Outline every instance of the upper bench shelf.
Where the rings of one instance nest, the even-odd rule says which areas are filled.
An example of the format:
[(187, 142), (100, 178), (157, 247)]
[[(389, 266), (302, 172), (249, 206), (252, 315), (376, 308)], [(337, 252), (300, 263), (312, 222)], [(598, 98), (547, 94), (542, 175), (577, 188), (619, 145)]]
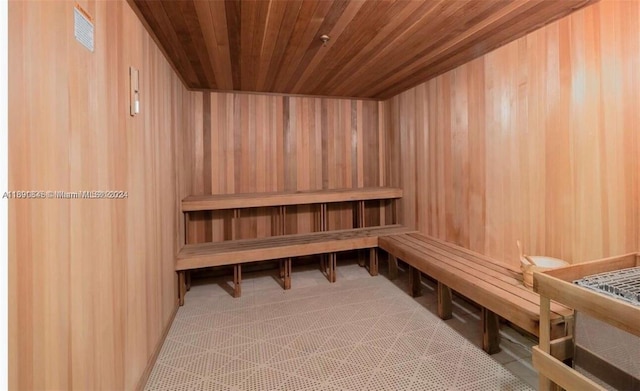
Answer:
[(403, 194), (401, 188), (381, 187), (366, 187), (364, 188), (334, 189), (328, 190), (301, 191), (233, 194), (229, 195), (199, 195), (189, 196), (182, 200), (182, 212), (218, 210), (279, 206), (343, 202), (390, 199), (401, 198)]

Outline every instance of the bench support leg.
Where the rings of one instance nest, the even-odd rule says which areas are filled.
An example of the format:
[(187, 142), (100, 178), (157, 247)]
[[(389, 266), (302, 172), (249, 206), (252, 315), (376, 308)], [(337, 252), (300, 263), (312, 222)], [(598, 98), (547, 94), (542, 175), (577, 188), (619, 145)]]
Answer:
[(292, 262), (292, 258), (287, 258), (284, 262), (284, 272), (283, 279), (284, 277), (283, 285), (285, 290), (287, 290), (291, 288), (291, 278)]
[(493, 354), (497, 353), (501, 350), (499, 346), (499, 317), (494, 313), (487, 309), (483, 307), (482, 310), (483, 338), (483, 350), (489, 354)]
[(378, 274), (378, 255), (377, 250), (374, 246), (373, 248), (370, 248), (369, 261), (369, 272), (371, 276), (377, 276)]
[(357, 253), (358, 260), (358, 264), (360, 267), (364, 267), (365, 265), (365, 255), (364, 255), (362, 250), (358, 250)]
[(191, 287), (191, 271), (186, 271), (186, 291), (190, 291)]
[(336, 280), (336, 274), (337, 254), (335, 253), (330, 253), (328, 256), (328, 276), (329, 282), (334, 283)]
[(396, 257), (391, 254), (388, 254), (388, 270), (389, 280), (393, 280), (398, 278), (398, 261)]
[(452, 318), (452, 299), (451, 290), (449, 287), (438, 281), (437, 288), (438, 314), (441, 319), (446, 320)]
[(285, 266), (284, 264), (285, 260), (281, 259), (279, 261), (279, 277), (282, 279), (284, 279), (285, 275)]
[(186, 292), (185, 273), (185, 271), (178, 271), (178, 285), (179, 291), (178, 289), (179, 297), (179, 306), (183, 306), (184, 304), (184, 300)]
[(235, 266), (234, 264), (234, 287), (233, 298), (237, 298), (241, 296), (241, 266), (240, 264), (236, 264)]
[[(355, 217), (354, 228), (363, 228), (366, 226), (365, 215), (365, 201), (358, 201), (356, 204)], [(364, 250), (358, 250), (358, 262), (360, 267), (365, 267), (365, 262), (366, 254)]]
[(411, 289), (412, 297), (418, 297), (422, 295), (421, 276), (421, 272), (417, 268), (411, 267)]

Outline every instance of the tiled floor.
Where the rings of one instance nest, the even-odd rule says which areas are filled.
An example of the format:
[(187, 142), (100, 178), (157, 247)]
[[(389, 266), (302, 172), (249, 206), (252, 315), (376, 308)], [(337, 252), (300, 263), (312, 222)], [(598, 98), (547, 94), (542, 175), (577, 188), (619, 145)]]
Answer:
[(393, 282), (382, 276), (370, 277), (367, 271), (356, 264), (339, 262), (338, 281), (331, 285), (315, 267), (294, 267), (291, 290), (283, 291), (273, 273), (258, 273), (243, 276), (242, 297), (235, 299), (229, 295), (230, 282), (224, 279), (192, 287), (178, 313), (147, 384), (146, 390), (483, 390), (527, 390), (536, 385), (537, 377), (531, 365), (530, 341), (511, 329), (503, 327), (502, 352), (490, 357), (479, 348), (481, 339), (479, 314), (476, 308), (459, 299), (454, 302), (454, 319), (441, 321), (435, 313), (436, 302), (432, 285), (426, 284), (423, 297), (413, 299), (406, 292), (406, 274)]

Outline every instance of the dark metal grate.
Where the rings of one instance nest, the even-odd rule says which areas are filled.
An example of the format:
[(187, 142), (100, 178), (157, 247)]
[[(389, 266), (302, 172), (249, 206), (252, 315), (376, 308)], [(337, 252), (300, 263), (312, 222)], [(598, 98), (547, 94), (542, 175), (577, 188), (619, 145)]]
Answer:
[(627, 301), (635, 305), (640, 306), (640, 267), (634, 267), (608, 272), (586, 276), (581, 279), (574, 281), (578, 285)]

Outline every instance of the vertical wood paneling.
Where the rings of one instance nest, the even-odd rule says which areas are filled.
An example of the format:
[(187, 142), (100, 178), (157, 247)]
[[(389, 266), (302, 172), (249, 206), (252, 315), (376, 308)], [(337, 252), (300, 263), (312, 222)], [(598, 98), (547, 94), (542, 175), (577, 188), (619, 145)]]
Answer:
[[(379, 161), (380, 143), (377, 102), (357, 100), (234, 93), (204, 93), (206, 98), (195, 102), (196, 106), (210, 99), (212, 105), (210, 123), (194, 128), (193, 145), (186, 145), (185, 155), (195, 148), (192, 194), (209, 193), (199, 184), (209, 171), (212, 179), (211, 193), (216, 194), (230, 194), (246, 192), (267, 192), (291, 190), (310, 190), (388, 185), (377, 172), (386, 170), (386, 161)], [(244, 238), (271, 236), (271, 210), (242, 212), (239, 235)], [(201, 217), (190, 226), (190, 243), (209, 241), (201, 224), (210, 225), (214, 240), (223, 240), (229, 213), (217, 213), (212, 220)], [(287, 207), (287, 227), (291, 233), (315, 231), (314, 218), (316, 206)], [(332, 205), (329, 210), (332, 229), (351, 227), (353, 217), (350, 205)], [(204, 111), (196, 108), (192, 120), (199, 124), (203, 121)], [(211, 145), (201, 143), (202, 132), (210, 128)], [(380, 217), (373, 212), (367, 215), (370, 224), (379, 223)], [(210, 156), (210, 163), (205, 163), (205, 156)]]
[(391, 156), (390, 184), (399, 180), (405, 192), (401, 210), (402, 222), (424, 232), (514, 264), (518, 264), (515, 240), (522, 239), (528, 253), (554, 256), (577, 262), (636, 250), (640, 247), (639, 154), (640, 111), (633, 102), (638, 102), (640, 82), (637, 70), (640, 63), (640, 3), (629, 1), (605, 1), (588, 7), (386, 101), (381, 116), (387, 123), (385, 149)]
[[(182, 223), (178, 211), (178, 201), (188, 192), (181, 176), (190, 172), (178, 168), (193, 161), (191, 143), (183, 143), (179, 130), (192, 124), (183, 123), (183, 112), (191, 112), (190, 95), (130, 7), (125, 2), (79, 1), (95, 22), (95, 52), (89, 52), (73, 38), (73, 2), (10, 2), (10, 38), (9, 129), (10, 160), (9, 185), (11, 190), (65, 191), (116, 190), (128, 191), (128, 199), (46, 199), (9, 201), (10, 229), (10, 336), (10, 389), (133, 389), (138, 385), (175, 310), (177, 294), (174, 259), (179, 243)], [(129, 66), (139, 68), (142, 111), (136, 118), (129, 117)]]

